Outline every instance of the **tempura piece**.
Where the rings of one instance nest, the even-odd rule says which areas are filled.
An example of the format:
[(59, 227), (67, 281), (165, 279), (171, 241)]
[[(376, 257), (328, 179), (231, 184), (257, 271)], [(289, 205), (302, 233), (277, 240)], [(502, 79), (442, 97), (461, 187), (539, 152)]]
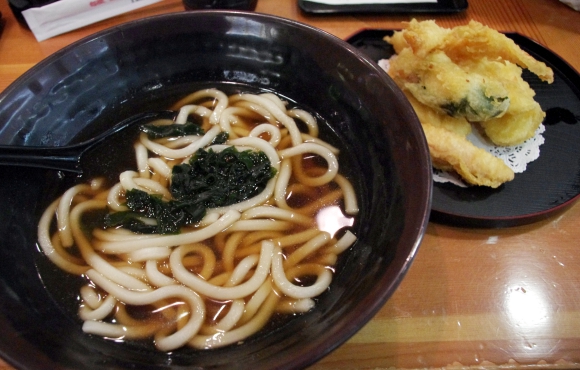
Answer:
[(554, 79), (553, 71), (546, 64), (535, 59), (522, 49), (512, 40), (501, 33), (475, 21), (471, 21), (468, 25), (455, 27), (445, 39), (445, 43), (441, 47), (452, 60), (459, 62), (463, 60), (476, 60), (486, 58), (492, 60), (499, 60), (508, 61), (529, 70), (545, 82), (552, 83)]
[[(484, 129), (487, 136), (494, 144), (502, 146), (510, 146), (519, 144), (532, 137), (545, 116), (540, 105), (534, 100), (535, 92), (530, 87), (528, 83), (521, 78), (522, 69), (506, 60), (505, 62), (472, 63), (465, 66), (467, 70), (490, 76), (496, 79), (501, 79), (503, 84), (506, 88), (510, 97), (510, 103), (509, 108), (503, 116), (491, 119), (480, 123)], [(491, 64), (495, 64), (486, 71), (482, 69)]]
[(440, 27), (433, 21), (419, 22), (413, 19), (404, 30), (396, 32), (385, 40), (393, 45), (396, 54), (389, 59), (387, 71), (397, 84), (405, 92), (425, 130), (433, 163), (436, 168), (455, 171), (469, 184), (496, 187), (514, 178), (514, 173), (504, 162), (483, 149), (478, 148), (466, 139), (472, 124), (479, 124), (493, 144), (501, 146), (510, 146), (522, 143), (533, 136), (546, 115), (534, 99), (535, 93), (522, 78), (522, 68), (526, 68), (548, 83), (553, 82), (553, 71), (542, 62), (538, 61), (521, 49), (508, 37), (480, 23), (473, 21), (466, 25), (448, 29)]
[(397, 84), (411, 93), (416, 99), (424, 104), (452, 117), (462, 117), (473, 122), (481, 122), (496, 117), (500, 117), (509, 109), (509, 101), (508, 92), (501, 82), (489, 79), (486, 75), (466, 71), (455, 63), (442, 51), (436, 50), (428, 54), (423, 58), (418, 58), (408, 47), (391, 60), (389, 72)]
[(486, 58), (493, 60), (506, 60), (529, 70), (548, 83), (553, 82), (553, 71), (542, 62), (536, 60), (518, 46), (515, 42), (499, 32), (473, 20), (468, 25), (460, 26), (449, 29), (439, 27), (433, 20), (429, 20), (420, 22), (413, 18), (407, 25), (406, 30), (395, 32), (393, 36), (388, 36), (384, 39), (393, 45), (396, 53), (400, 54), (403, 49), (409, 47), (419, 57), (423, 57), (434, 49), (443, 50), (455, 63), (464, 60), (475, 60)]
[(514, 178), (514, 173), (503, 161), (484, 150), (477, 147), (465, 138), (471, 131), (471, 124), (463, 118), (457, 118), (442, 114), (418, 101), (409, 93), (405, 92), (421, 123), (427, 138), (433, 165), (437, 169), (456, 172), (463, 178), (465, 182), (472, 185), (489, 186), (495, 188), (505, 182), (510, 181)]
[(465, 118), (459, 117), (453, 117), (439, 112), (421, 103), (413, 97), (413, 95), (405, 91), (404, 93), (413, 107), (421, 123), (430, 124), (452, 132), (460, 136), (465, 137), (471, 132), (472, 128), (471, 124)]
[(422, 124), (427, 140), (434, 167), (448, 171), (452, 169), (460, 175), (465, 182), (474, 185), (481, 185), (496, 188), (506, 182), (513, 180), (514, 176), (514, 172), (500, 159), (495, 157), (488, 152), (475, 146), (465, 138), (442, 128), (427, 124)]
[(436, 110), (454, 117), (463, 117), (472, 122), (482, 122), (487, 134), (495, 145), (514, 145), (531, 138), (544, 117), (539, 104), (533, 100), (534, 92), (521, 77), (521, 67), (528, 68), (550, 84), (553, 80), (553, 71), (542, 62), (537, 61), (504, 35), (477, 22), (471, 21), (468, 25), (447, 29), (437, 26), (434, 21), (419, 22), (413, 19), (406, 29), (386, 38), (387, 42), (392, 42), (397, 54), (391, 59), (389, 73), (398, 85), (412, 94), (420, 102)]
[(386, 36), (385, 40), (393, 45), (396, 53), (398, 54), (404, 49), (409, 47), (420, 57), (424, 56), (433, 49), (437, 48), (444, 43), (444, 41), (451, 31), (452, 30), (440, 27), (432, 20), (430, 20), (419, 22), (414, 19), (407, 25), (407, 28), (401, 32), (395, 32), (392, 37)]

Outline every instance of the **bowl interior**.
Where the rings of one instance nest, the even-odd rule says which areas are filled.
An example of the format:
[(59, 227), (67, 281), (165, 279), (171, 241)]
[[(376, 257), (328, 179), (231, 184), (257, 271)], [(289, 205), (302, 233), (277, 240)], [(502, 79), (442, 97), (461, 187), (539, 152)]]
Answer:
[(217, 368), (298, 368), (313, 363), (348, 339), (376, 313), (397, 287), (413, 259), (427, 223), (431, 196), (431, 168), (425, 140), (411, 107), (387, 75), (348, 44), (319, 30), (285, 19), (252, 13), (219, 11), (202, 11), (153, 17), (112, 28), (82, 40), (54, 54), (30, 70), (0, 95), (0, 143), (18, 145), (63, 145), (89, 138), (127, 117), (142, 111), (165, 109), (179, 97), (200, 87), (217, 86), (227, 90), (273, 91), (316, 113), (323, 125), (324, 137), (342, 149), (339, 158), (358, 192), (361, 211), (353, 229), (359, 240), (340, 260), (330, 289), (318, 298), (314, 311), (290, 318), (274, 329), (263, 331), (240, 344), (208, 351), (181, 350), (170, 353), (157, 352), (145, 344), (120, 343), (84, 334), (77, 316), (77, 295), (59, 290), (60, 283), (76, 287), (78, 279), (61, 272), (47, 261), (36, 246), (36, 226), (45, 206), (79, 178), (53, 171), (0, 166), (0, 205), (5, 211), (0, 214), (0, 323), (0, 355), (19, 368), (171, 368), (176, 367)]

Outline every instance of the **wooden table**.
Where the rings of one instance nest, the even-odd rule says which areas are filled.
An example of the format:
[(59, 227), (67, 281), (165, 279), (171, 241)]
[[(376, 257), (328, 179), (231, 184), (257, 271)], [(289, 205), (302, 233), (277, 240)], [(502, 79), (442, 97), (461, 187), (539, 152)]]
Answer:
[[(349, 341), (310, 369), (454, 368), (490, 367), (559, 368), (580, 367), (580, 265), (580, 203), (547, 220), (526, 226), (504, 229), (469, 229), (430, 224), (416, 259), (402, 284), (378, 314)], [(555, 0), (469, 0), (469, 10), (460, 14), (416, 17), (420, 19), (436, 18), (439, 24), (446, 27), (465, 23), (474, 19), (502, 31), (515, 31), (546, 45), (580, 71), (580, 13)], [(0, 91), (35, 64), (70, 43), (104, 28), (138, 18), (183, 10), (180, 0), (168, 0), (38, 43), (30, 32), (17, 23), (4, 0), (0, 4), (5, 23), (0, 39)], [(400, 28), (401, 22), (410, 20), (412, 15), (353, 15), (313, 16), (302, 13), (294, 0), (259, 0), (256, 11), (291, 18), (323, 29), (341, 38), (346, 38), (364, 28)], [(0, 370), (12, 369), (0, 360)]]

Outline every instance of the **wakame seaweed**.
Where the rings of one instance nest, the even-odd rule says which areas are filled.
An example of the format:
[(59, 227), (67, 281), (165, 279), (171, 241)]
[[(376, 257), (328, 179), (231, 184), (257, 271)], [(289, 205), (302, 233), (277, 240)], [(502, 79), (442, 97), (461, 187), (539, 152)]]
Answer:
[(224, 131), (219, 133), (218, 133), (211, 143), (211, 145), (215, 145), (222, 144), (226, 143), (229, 138), (229, 133)]
[[(134, 189), (126, 191), (126, 205), (130, 210), (108, 214), (105, 218), (105, 227), (123, 227), (138, 233), (170, 234), (179, 232), (181, 227), (200, 221), (206, 215), (206, 209), (231, 205), (248, 199), (263, 191), (267, 183), (276, 173), (265, 153), (248, 150), (240, 152), (234, 147), (229, 147), (220, 152), (199, 149), (188, 163), (177, 165), (173, 167), (170, 189), (173, 199), (169, 201), (163, 201), (159, 195), (152, 195), (140, 190)], [(143, 222), (143, 218), (156, 219), (155, 223)]]
[[(124, 211), (112, 213), (105, 216), (105, 227), (114, 227), (121, 226), (135, 232), (147, 234), (177, 234), (182, 226), (197, 222), (202, 219), (205, 214), (205, 208), (200, 206), (200, 202), (176, 201), (172, 200), (168, 201), (163, 201), (159, 195), (151, 195), (143, 191), (136, 189), (131, 189), (126, 192), (126, 204), (130, 211)], [(155, 219), (157, 223), (147, 223), (142, 221), (143, 217)]]
[(204, 204), (207, 208), (222, 207), (240, 202), (260, 193), (265, 187), (268, 181), (275, 175), (275, 171), (264, 152), (247, 150), (240, 152), (234, 147), (229, 147), (220, 152), (200, 150), (190, 159), (189, 163), (173, 166), (172, 178), (170, 189), (172, 196), (177, 200), (189, 200), (192, 194), (208, 194)]
[(168, 137), (177, 137), (189, 135), (196, 135), (200, 136), (204, 134), (204, 130), (197, 124), (189, 121), (184, 124), (173, 124), (165, 125), (145, 124), (140, 126), (140, 130), (145, 133), (146, 133), (149, 139), (158, 139)]

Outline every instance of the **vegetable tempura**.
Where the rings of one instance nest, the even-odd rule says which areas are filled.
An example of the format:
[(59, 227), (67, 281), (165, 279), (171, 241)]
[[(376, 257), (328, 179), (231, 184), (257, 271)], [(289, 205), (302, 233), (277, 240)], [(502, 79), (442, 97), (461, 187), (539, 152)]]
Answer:
[[(526, 68), (548, 83), (553, 82), (553, 71), (543, 63), (534, 59), (506, 36), (480, 23), (473, 21), (466, 25), (448, 29), (440, 27), (433, 21), (419, 22), (413, 19), (405, 29), (385, 38), (394, 47), (396, 54), (389, 61), (388, 73), (405, 92), (415, 109), (422, 124), (429, 125), (427, 137), (435, 167), (446, 170), (453, 169), (469, 184), (496, 187), (514, 178), (513, 171), (500, 160), (496, 161), (483, 160), (489, 157), (489, 153), (474, 146), (464, 137), (471, 131), (471, 123), (478, 123), (494, 145), (509, 146), (519, 144), (532, 137), (546, 115), (534, 98), (535, 93), (521, 77), (522, 68)], [(433, 142), (438, 139), (445, 142)], [(469, 152), (469, 156), (461, 155)]]

